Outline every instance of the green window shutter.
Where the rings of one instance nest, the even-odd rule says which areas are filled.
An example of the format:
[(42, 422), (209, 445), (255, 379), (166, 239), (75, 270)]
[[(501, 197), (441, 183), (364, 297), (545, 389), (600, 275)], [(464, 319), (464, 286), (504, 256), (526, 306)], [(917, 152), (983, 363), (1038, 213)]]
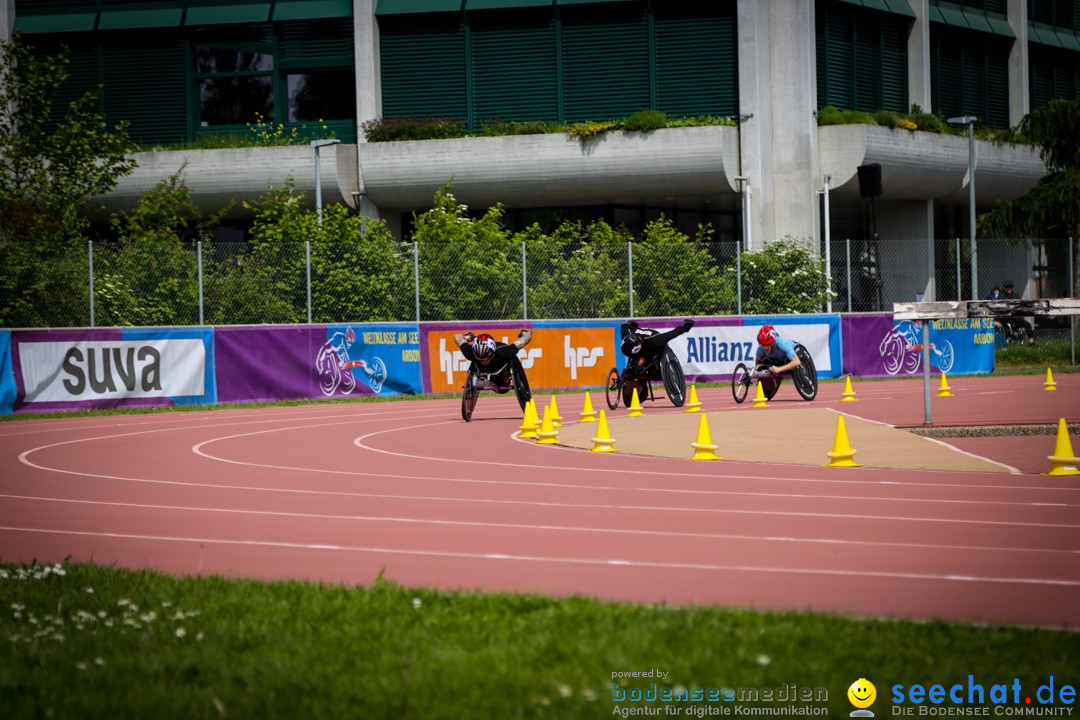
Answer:
[(907, 48), (908, 20), (895, 16), (888, 16), (882, 19), (882, 66), (881, 70), (882, 82), (882, 109), (905, 113), (909, 110), (908, 95), (908, 57)]
[(691, 4), (654, 5), (654, 28), (657, 95), (657, 109), (675, 116), (712, 115), (732, 115), (738, 113), (738, 67), (735, 4), (706, 3)]
[(549, 8), (539, 10), (470, 13), (470, 26), (474, 125), (497, 119), (505, 121), (558, 121), (558, 69), (554, 12)]
[(825, 62), (817, 68), (819, 75), (824, 72), (824, 79), (819, 77), (819, 86), (824, 84), (825, 94), (819, 93), (819, 107), (829, 105), (842, 109), (853, 109), (855, 105), (855, 76), (853, 60), (855, 54), (854, 21), (851, 11), (836, 3), (827, 3), (824, 32)]
[(1053, 6), (1053, 0), (1031, 0), (1028, 21), (1049, 25), (1053, 24), (1054, 9)]
[(963, 114), (961, 91), (962, 82), (960, 77), (962, 64), (959, 33), (946, 26), (931, 25), (931, 91), (933, 108), (948, 117)]
[(855, 110), (873, 112), (881, 108), (881, 90), (880, 25), (875, 14), (859, 13), (855, 16)]
[(69, 49), (68, 77), (57, 90), (53, 97), (47, 131), (52, 132), (62, 121), (70, 105), (88, 92), (96, 89), (101, 83), (101, 78), (98, 49), (92, 42), (85, 40), (73, 44), (71, 36), (36, 36), (31, 39), (35, 56), (42, 60), (47, 56), (57, 56), (61, 51), (61, 44), (67, 45)]
[(620, 3), (566, 6), (562, 10), (562, 51), (565, 115), (565, 121), (606, 120), (625, 117), (650, 106), (650, 68), (648, 27), (642, 3)]
[(1040, 108), (1054, 98), (1054, 74), (1055, 64), (1049, 49), (1031, 45), (1029, 59), (1031, 82), (1031, 110)]
[(452, 117), (465, 120), (467, 116), (465, 44), (464, 28), (461, 15), (391, 16), (380, 18), (381, 51), (382, 103), (384, 117)]
[(353, 38), (353, 23), (351, 18), (284, 22), (277, 25), (279, 39), (278, 54), (279, 66), (284, 69), (303, 67), (303, 68), (353, 66), (355, 62)]
[(179, 37), (173, 34), (155, 36), (142, 31), (136, 38), (131, 33), (113, 40), (114, 44), (104, 48), (105, 108), (107, 121), (111, 124), (123, 120), (130, 121), (129, 134), (137, 143), (150, 144), (173, 142), (187, 138), (185, 52)]
[(983, 62), (986, 75), (986, 81), (984, 123), (994, 127), (1005, 128), (1009, 127), (1008, 51), (1008, 45), (994, 37), (987, 37), (985, 41), (985, 53)]

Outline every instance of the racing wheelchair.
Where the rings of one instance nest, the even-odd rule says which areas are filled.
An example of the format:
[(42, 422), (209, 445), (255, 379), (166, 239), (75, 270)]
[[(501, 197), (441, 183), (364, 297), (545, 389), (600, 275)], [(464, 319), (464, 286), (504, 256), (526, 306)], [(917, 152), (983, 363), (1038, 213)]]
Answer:
[(733, 373), (731, 383), (732, 391), (735, 401), (740, 404), (745, 401), (750, 385), (770, 377), (775, 377), (775, 383), (765, 383), (763, 390), (766, 400), (771, 400), (777, 392), (785, 377), (790, 375), (798, 393), (805, 401), (815, 400), (818, 390), (818, 378), (813, 358), (803, 345), (795, 343), (795, 352), (800, 361), (801, 365), (788, 373), (784, 373), (774, 376), (769, 370), (769, 363), (758, 364), (752, 373), (744, 363), (738, 363)]
[(655, 400), (652, 383), (662, 382), (668, 398), (677, 407), (682, 407), (686, 400), (686, 382), (680, 362), (670, 347), (665, 346), (661, 354), (642, 367), (628, 363), (621, 374), (615, 366), (609, 371), (606, 387), (606, 399), (609, 409), (616, 410), (621, 400), (627, 408), (632, 404), (633, 392), (637, 390), (639, 401)]
[(480, 392), (486, 390), (501, 394), (505, 394), (513, 390), (523, 412), (532, 395), (524, 369), (517, 356), (511, 358), (507, 364), (495, 372), (487, 372), (472, 361), (466, 376), (462, 392), (462, 417), (467, 423), (471, 420)]

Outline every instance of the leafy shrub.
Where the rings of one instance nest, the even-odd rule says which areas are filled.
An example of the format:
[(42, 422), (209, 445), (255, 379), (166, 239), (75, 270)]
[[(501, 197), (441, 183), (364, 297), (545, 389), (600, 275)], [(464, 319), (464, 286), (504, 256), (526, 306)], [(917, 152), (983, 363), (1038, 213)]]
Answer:
[(817, 116), (818, 126), (837, 125), (862, 124), (875, 124), (874, 118), (868, 113), (851, 110), (843, 110), (830, 106), (826, 106), (818, 111)]
[[(742, 257), (744, 300), (743, 308), (746, 314), (784, 314), (818, 312), (831, 294), (836, 295), (829, 287), (823, 261), (812, 252), (808, 245), (789, 236), (768, 245), (760, 251), (744, 253)], [(734, 278), (735, 268), (729, 265), (726, 271)]]
[(885, 110), (876, 112), (873, 116), (875, 123), (882, 127), (895, 128), (899, 126), (900, 119), (895, 113)]
[(643, 110), (635, 113), (621, 122), (619, 127), (623, 130), (637, 132), (648, 132), (668, 126), (668, 119), (666, 114), (662, 112), (654, 110)]
[(514, 121), (504, 121), (496, 119), (485, 123), (480, 134), (485, 137), (556, 133), (565, 131), (563, 126), (558, 123), (536, 120), (522, 122)]
[(465, 128), (461, 121), (455, 118), (377, 118), (361, 124), (361, 130), (369, 142), (458, 138), (465, 136)]
[(671, 128), (682, 127), (710, 126), (738, 126), (737, 120), (727, 116), (709, 115), (703, 115), (701, 116), (691, 116), (679, 118), (669, 118), (667, 122), (667, 127)]
[(584, 121), (573, 124), (567, 132), (570, 136), (578, 138), (584, 142), (585, 141), (603, 134), (609, 131), (617, 129), (617, 123), (611, 122)]

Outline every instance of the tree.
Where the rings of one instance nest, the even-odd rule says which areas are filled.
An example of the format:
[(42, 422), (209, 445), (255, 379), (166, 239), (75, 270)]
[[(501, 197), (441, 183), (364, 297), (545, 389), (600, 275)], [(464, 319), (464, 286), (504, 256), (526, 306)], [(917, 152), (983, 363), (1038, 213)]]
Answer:
[(100, 88), (87, 93), (68, 106), (61, 121), (53, 126), (50, 121), (57, 92), (67, 78), (69, 54), (65, 48), (58, 56), (39, 58), (17, 33), (12, 42), (0, 41), (0, 239), (23, 241), (69, 240), (80, 237), (88, 221), (80, 214), (89, 198), (105, 194), (114, 188), (118, 179), (132, 171), (136, 164), (131, 155), (137, 148), (128, 137), (125, 122), (109, 128), (99, 108)]
[(977, 227), (983, 235), (1001, 238), (1054, 237), (1080, 237), (1080, 100), (1054, 100), (1024, 117), (1017, 129), (1021, 136), (1041, 147), (1040, 156), (1046, 164), (1048, 172), (1031, 191), (1014, 201), (998, 203), (995, 209), (978, 217)]

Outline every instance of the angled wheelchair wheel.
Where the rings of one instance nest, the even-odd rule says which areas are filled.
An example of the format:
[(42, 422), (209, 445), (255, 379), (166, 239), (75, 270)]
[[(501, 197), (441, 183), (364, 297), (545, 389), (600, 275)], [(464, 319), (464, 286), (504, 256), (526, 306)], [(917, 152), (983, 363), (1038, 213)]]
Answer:
[(796, 343), (795, 352), (801, 363), (800, 367), (796, 368), (792, 374), (795, 386), (800, 396), (807, 401), (815, 400), (818, 390), (818, 379), (815, 365), (812, 357), (805, 347)]
[(624, 404), (628, 408), (632, 406), (633, 394), (634, 390), (637, 390), (639, 403), (644, 402), (649, 399), (650, 385), (647, 378), (631, 378), (623, 381), (622, 388), (622, 397)]
[(779, 375), (775, 375), (775, 376), (764, 378), (758, 381), (762, 384), (763, 393), (766, 399), (767, 400), (771, 401), (778, 391), (783, 382), (783, 377)]
[(467, 374), (462, 392), (462, 416), (465, 422), (470, 422), (478, 399), (479, 391), (475, 385), (475, 375), (471, 369)]
[(669, 398), (676, 407), (682, 407), (686, 400), (686, 386), (685, 379), (681, 365), (678, 359), (670, 348), (665, 348), (660, 358), (660, 369), (664, 386)]
[(605, 390), (607, 405), (610, 410), (616, 410), (619, 404), (622, 387), (622, 380), (618, 369), (613, 367), (608, 374)]
[(732, 377), (731, 383), (732, 391), (735, 402), (739, 404), (743, 403), (746, 398), (751, 383), (749, 370), (745, 364), (739, 363), (735, 368)]
[(511, 371), (514, 388), (516, 396), (522, 411), (524, 412), (526, 406), (531, 397), (531, 390), (524, 369), (519, 360), (515, 356), (511, 363)]

